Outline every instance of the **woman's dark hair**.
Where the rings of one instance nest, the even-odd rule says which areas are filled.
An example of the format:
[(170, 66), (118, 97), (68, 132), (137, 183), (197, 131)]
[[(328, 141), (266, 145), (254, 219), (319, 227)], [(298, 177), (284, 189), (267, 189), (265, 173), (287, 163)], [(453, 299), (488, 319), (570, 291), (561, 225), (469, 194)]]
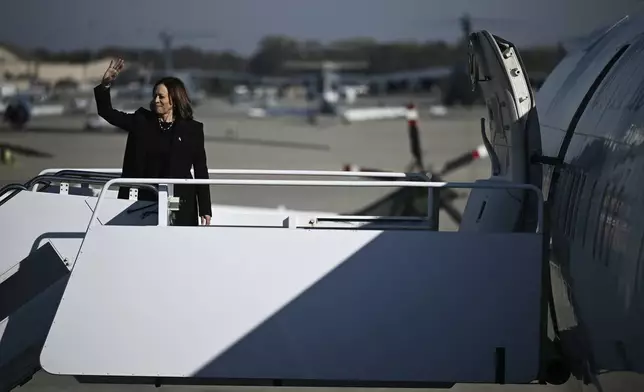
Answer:
[[(193, 112), (190, 99), (184, 84), (179, 78), (173, 77), (164, 77), (156, 82), (153, 87), (153, 95), (157, 87), (162, 84), (167, 88), (170, 100), (173, 106), (173, 115), (177, 118), (192, 120), (193, 118)], [(154, 113), (154, 98), (150, 103), (150, 108)]]

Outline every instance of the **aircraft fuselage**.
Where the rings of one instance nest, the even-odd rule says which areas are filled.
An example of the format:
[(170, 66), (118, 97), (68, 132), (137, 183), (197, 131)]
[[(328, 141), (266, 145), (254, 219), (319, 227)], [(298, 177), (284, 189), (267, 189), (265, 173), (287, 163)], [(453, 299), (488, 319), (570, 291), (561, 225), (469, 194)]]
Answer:
[(537, 96), (537, 100), (544, 156), (560, 158), (561, 164), (544, 169), (544, 195), (547, 199), (552, 239), (555, 301), (562, 345), (572, 364), (573, 376), (582, 383), (584, 391), (623, 392), (644, 390), (644, 235), (644, 196), (642, 185), (644, 181), (644, 82), (644, 20), (639, 16), (630, 16), (578, 52), (570, 53), (556, 68), (545, 83)]

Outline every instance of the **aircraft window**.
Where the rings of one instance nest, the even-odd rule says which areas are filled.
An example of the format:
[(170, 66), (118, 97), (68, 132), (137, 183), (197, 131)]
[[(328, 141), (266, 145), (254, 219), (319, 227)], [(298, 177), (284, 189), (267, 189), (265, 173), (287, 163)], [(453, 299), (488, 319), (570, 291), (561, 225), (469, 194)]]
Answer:
[(598, 184), (598, 180), (595, 180), (592, 186), (590, 191), (588, 192), (586, 208), (586, 213), (582, 215), (584, 222), (583, 226), (584, 228), (584, 233), (582, 239), (582, 246), (586, 246), (586, 240), (589, 235), (589, 225), (588, 225), (590, 217), (590, 213), (592, 205), (592, 202), (595, 191)]

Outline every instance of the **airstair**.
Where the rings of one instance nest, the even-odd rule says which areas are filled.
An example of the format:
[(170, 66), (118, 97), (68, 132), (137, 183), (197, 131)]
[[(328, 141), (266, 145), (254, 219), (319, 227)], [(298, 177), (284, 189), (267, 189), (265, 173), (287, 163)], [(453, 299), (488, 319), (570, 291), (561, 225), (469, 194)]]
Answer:
[[(492, 178), (471, 183), (432, 182), (426, 173), (247, 170), (210, 170), (210, 179), (123, 179), (117, 170), (48, 170), (26, 184), (15, 184), (0, 191), (0, 367), (0, 391), (25, 381), (39, 366), (49, 373), (117, 383), (348, 386), (398, 386), (443, 387), (458, 383), (524, 384), (548, 378), (548, 252), (542, 193), (528, 165), (534, 133), (534, 101), (512, 44), (484, 32), (472, 39), (479, 67), (476, 73), (495, 115), (492, 143), (481, 132), (494, 169)], [(211, 226), (182, 227), (171, 225), (176, 203), (172, 189), (179, 184), (209, 184), (214, 191), (222, 187), (365, 187), (420, 188), (426, 191), (427, 216), (348, 216), (318, 212), (214, 208)], [(472, 188), (458, 232), (440, 232), (438, 209), (441, 188)], [(137, 188), (153, 187), (158, 196), (157, 202), (138, 201)], [(129, 200), (115, 198), (118, 186), (132, 186)]]
[[(530, 185), (484, 181), (476, 183), (434, 183), (417, 173), (211, 170), (211, 176), (322, 176), (321, 180), (212, 178), (207, 180), (122, 179), (113, 173), (67, 170), (41, 176), (0, 196), (1, 250), (2, 333), (0, 343), (0, 378), (17, 384), (39, 367), (52, 374), (110, 378), (124, 382), (133, 379), (162, 382), (201, 382), (294, 385), (377, 385), (467, 383), (529, 383), (538, 377), (543, 339), (542, 269), (544, 265), (543, 204), (538, 205), (539, 224), (534, 232), (513, 232), (505, 230), (443, 232), (436, 230), (438, 217), (364, 217), (278, 211), (263, 214), (242, 211), (214, 216), (210, 227), (172, 227), (173, 185), (190, 183), (214, 186), (417, 187), (428, 189), (428, 205), (435, 204), (434, 190), (442, 188), (511, 189), (534, 193), (540, 201), (540, 190)], [(117, 199), (114, 187), (132, 184), (142, 186), (158, 184), (158, 203), (138, 201), (134, 190), (130, 200)], [(475, 219), (474, 226), (494, 218), (488, 209)], [(389, 178), (378, 182), (354, 178), (380, 176)], [(35, 183), (56, 182), (43, 189)]]

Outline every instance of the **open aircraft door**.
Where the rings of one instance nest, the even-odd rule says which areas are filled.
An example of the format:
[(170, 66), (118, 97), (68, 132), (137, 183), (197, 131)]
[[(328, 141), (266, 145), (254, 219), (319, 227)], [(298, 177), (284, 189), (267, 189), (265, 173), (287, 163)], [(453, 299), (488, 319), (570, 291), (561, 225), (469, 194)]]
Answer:
[[(478, 85), (487, 107), (488, 121), (487, 128), (485, 119), (481, 119), (481, 131), (484, 144), (487, 148), (492, 166), (492, 176), (483, 182), (506, 182), (531, 184), (541, 189), (542, 185), (542, 166), (534, 163), (534, 157), (541, 157), (541, 137), (534, 93), (524, 66), (517, 49), (513, 44), (484, 30), (470, 35), (469, 50), (469, 70), (473, 88)], [(477, 189), (473, 191), (464, 215), (464, 223), (460, 230), (491, 231), (505, 231), (533, 229), (535, 221), (535, 200), (530, 193), (518, 189), (507, 191)]]
[[(485, 119), (481, 119), (481, 136), (489, 155), (492, 168), (490, 178), (476, 183), (510, 183), (531, 185), (543, 191), (543, 165), (553, 165), (557, 163), (542, 155), (541, 133), (534, 92), (527, 72), (516, 47), (510, 42), (483, 30), (469, 35), (469, 69), (472, 86), (480, 88), (487, 110), (488, 128)], [(459, 231), (497, 232), (530, 232), (539, 224), (538, 213), (540, 200), (531, 192), (520, 189), (499, 190), (478, 188), (471, 191)], [(549, 245), (548, 213), (546, 208), (543, 221), (542, 264), (540, 277), (542, 286), (541, 315), (540, 324), (542, 343), (540, 380), (558, 384), (565, 382), (570, 373), (557, 347), (547, 335), (548, 310), (556, 325), (550, 279), (548, 252)]]

